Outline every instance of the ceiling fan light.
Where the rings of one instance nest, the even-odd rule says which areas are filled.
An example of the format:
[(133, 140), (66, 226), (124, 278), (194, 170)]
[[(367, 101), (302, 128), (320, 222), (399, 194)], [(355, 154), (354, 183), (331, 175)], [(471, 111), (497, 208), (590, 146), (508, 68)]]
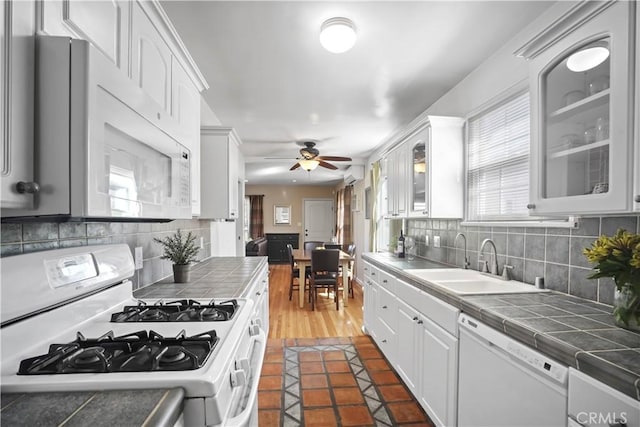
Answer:
[(567, 61), (567, 68), (572, 71), (577, 72), (584, 72), (596, 67), (605, 61), (609, 57), (610, 52), (606, 43), (600, 43), (592, 44), (570, 55)]
[(335, 53), (342, 53), (347, 51), (352, 48), (356, 41), (356, 31), (355, 24), (349, 19), (340, 17), (337, 17), (326, 20), (321, 26), (320, 41), (323, 47), (330, 52)]
[(319, 162), (320, 161), (311, 159), (312, 160), (303, 159), (298, 162), (303, 169), (307, 171), (311, 171), (317, 168), (319, 164)]

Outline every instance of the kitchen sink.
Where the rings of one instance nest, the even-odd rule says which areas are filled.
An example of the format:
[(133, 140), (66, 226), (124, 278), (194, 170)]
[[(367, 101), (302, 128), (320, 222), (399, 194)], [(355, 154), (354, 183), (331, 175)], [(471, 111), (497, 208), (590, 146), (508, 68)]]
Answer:
[(434, 285), (460, 295), (489, 294), (522, 293), (528, 293), (547, 292), (547, 290), (537, 288), (531, 285), (522, 282), (511, 280), (507, 281), (500, 278), (473, 270), (454, 269), (410, 270), (405, 270), (406, 273), (429, 282)]

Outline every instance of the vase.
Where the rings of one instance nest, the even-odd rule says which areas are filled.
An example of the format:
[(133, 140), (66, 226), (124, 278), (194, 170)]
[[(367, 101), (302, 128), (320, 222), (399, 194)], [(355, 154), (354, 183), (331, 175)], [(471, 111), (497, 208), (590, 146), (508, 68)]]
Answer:
[(616, 325), (623, 328), (635, 331), (640, 332), (640, 325), (637, 320), (640, 315), (640, 296), (636, 295), (629, 284), (625, 284), (615, 290), (613, 303), (614, 309), (613, 311)]
[(189, 281), (190, 271), (190, 265), (188, 264), (185, 265), (173, 264), (173, 268), (174, 280), (175, 283), (186, 283)]

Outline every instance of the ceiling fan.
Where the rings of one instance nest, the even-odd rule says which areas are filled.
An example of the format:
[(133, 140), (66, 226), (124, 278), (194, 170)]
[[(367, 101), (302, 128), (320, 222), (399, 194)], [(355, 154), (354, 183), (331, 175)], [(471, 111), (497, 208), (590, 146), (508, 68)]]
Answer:
[(332, 170), (336, 170), (337, 167), (326, 161), (351, 161), (352, 159), (348, 157), (334, 156), (320, 156), (319, 150), (315, 148), (316, 142), (312, 141), (303, 141), (304, 147), (299, 150), (301, 157), (296, 159), (299, 161), (290, 168), (291, 171), (301, 167), (309, 172), (319, 166)]

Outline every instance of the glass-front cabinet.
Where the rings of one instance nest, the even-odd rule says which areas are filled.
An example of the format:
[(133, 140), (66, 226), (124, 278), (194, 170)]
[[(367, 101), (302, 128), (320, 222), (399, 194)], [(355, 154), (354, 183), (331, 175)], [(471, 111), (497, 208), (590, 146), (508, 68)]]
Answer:
[(585, 11), (574, 18), (583, 23), (574, 31), (562, 35), (549, 47), (539, 51), (531, 58), (532, 140), (531, 163), (531, 194), (529, 208), (532, 215), (549, 214), (575, 214), (628, 211), (631, 207), (632, 157), (632, 137), (631, 118), (633, 54), (632, 30), (633, 2), (608, 3), (584, 16)]
[(426, 189), (427, 185), (426, 170), (426, 154), (425, 150), (426, 146), (424, 141), (419, 141), (413, 145), (411, 152), (411, 172), (412, 177), (411, 182), (411, 212), (414, 213), (427, 214), (426, 207)]

